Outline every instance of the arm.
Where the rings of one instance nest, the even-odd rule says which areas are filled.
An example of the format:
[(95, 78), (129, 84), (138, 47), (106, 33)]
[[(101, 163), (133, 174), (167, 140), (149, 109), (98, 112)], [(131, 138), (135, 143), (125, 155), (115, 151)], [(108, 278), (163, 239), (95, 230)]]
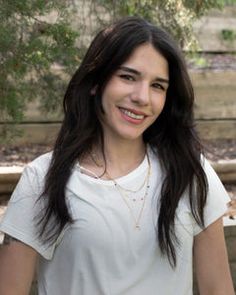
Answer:
[(197, 280), (200, 294), (203, 295), (234, 295), (232, 280), (229, 267), (226, 247), (224, 237), (222, 218), (220, 218), (196, 236), (194, 240), (194, 264), (195, 264)]
[(31, 285), (34, 275), (37, 259), (37, 253), (34, 249), (19, 241), (5, 234), (3, 245), (0, 248), (0, 294), (9, 295), (28, 295), (30, 291)]

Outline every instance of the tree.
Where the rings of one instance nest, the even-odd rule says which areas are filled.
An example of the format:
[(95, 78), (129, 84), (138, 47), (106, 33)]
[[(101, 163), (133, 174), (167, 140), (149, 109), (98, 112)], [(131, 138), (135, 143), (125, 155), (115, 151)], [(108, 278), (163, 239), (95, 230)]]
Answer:
[[(44, 108), (54, 110), (58, 105), (58, 97), (61, 97), (61, 92), (64, 86), (65, 75), (71, 72), (78, 57), (78, 51), (74, 44), (78, 33), (71, 29), (69, 15), (69, 2), (61, 0), (23, 0), (19, 1), (11, 0), (0, 0), (0, 58), (1, 62), (0, 73), (0, 121), (5, 124), (0, 135), (7, 136), (9, 129), (9, 122), (17, 123), (21, 121), (23, 117), (23, 113), (28, 101), (35, 99), (40, 99)], [(60, 72), (54, 68), (60, 66)]]
[[(90, 8), (94, 11), (89, 15), (96, 14), (100, 23), (104, 23), (104, 17), (100, 17), (101, 15), (98, 10), (102, 6), (106, 14), (113, 18), (118, 18), (122, 16), (132, 15), (141, 16), (160, 26), (170, 32), (176, 39), (183, 49), (188, 50), (195, 50), (197, 46), (193, 31), (193, 22), (198, 18), (206, 13), (210, 8), (223, 8), (226, 0), (129, 0), (131, 1), (122, 0), (118, 1), (114, 0), (92, 0), (94, 5)], [(234, 2), (236, 0), (230, 0)]]

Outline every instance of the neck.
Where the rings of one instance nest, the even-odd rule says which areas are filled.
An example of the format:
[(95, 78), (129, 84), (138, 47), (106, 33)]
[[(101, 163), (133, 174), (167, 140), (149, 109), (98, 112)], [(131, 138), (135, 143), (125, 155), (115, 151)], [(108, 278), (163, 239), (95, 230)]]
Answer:
[(131, 140), (131, 141), (126, 140), (120, 141), (115, 141), (113, 137), (112, 141), (105, 137), (104, 144), (104, 152), (105, 160), (102, 154), (102, 150), (95, 146), (94, 152), (95, 158), (96, 156), (95, 163), (98, 158), (100, 167), (104, 168), (106, 162), (106, 169), (113, 178), (121, 177), (127, 174), (139, 166), (143, 159), (145, 155), (146, 149), (144, 142), (142, 140), (136, 141)]

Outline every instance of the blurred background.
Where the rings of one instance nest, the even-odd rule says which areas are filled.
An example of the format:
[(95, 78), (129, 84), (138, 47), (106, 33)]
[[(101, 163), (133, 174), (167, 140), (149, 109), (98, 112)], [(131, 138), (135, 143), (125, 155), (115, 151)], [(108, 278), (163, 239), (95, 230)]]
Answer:
[[(37, 156), (51, 149), (62, 119), (62, 102), (66, 87), (72, 74), (78, 67), (89, 43), (99, 29), (108, 23), (123, 16), (132, 15), (139, 15), (164, 28), (172, 34), (179, 44), (183, 51), (193, 83), (196, 97), (195, 106), (195, 117), (196, 127), (203, 142), (208, 157), (227, 189), (232, 199), (236, 198), (236, 0), (163, 0), (132, 0), (128, 1), (102, 0), (8, 0), (0, 0), (0, 57), (1, 61), (0, 74), (0, 216), (4, 210), (10, 195), (21, 174), (23, 166)], [(232, 273), (236, 287), (236, 222), (228, 218), (225, 222), (225, 231)], [(231, 215), (235, 214), (235, 208), (231, 207)]]
[(235, 158), (236, 120), (235, 78), (236, 68), (236, 0), (201, 0), (197, 1), (185, 0), (168, 0), (164, 1), (152, 0), (117, 1), (111, 0), (66, 0), (34, 0), (8, 1), (0, 0), (0, 56), (1, 60), (0, 75), (0, 166), (7, 165), (13, 160), (20, 165), (30, 160), (34, 155), (50, 148), (60, 125), (62, 117), (62, 101), (66, 86), (72, 74), (78, 67), (86, 49), (92, 38), (100, 28), (117, 18), (128, 15), (139, 15), (163, 27), (173, 35), (183, 50), (186, 58), (194, 86), (196, 97), (195, 115), (197, 128), (201, 137), (210, 149), (209, 158), (216, 160), (220, 158)]

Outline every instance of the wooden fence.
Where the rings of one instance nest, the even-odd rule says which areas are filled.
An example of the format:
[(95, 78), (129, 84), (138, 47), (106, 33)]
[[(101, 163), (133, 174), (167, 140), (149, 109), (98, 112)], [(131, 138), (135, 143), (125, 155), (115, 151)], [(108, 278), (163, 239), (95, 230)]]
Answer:
[[(236, 71), (212, 71), (209, 70), (205, 71), (191, 72), (192, 79), (196, 95), (195, 117), (198, 129), (202, 138), (207, 139), (229, 139), (236, 138)], [(52, 143), (59, 128), (62, 116), (59, 114), (42, 114), (38, 109), (37, 103), (30, 103), (22, 124), (18, 125), (18, 128), (24, 132), (23, 136), (15, 140), (14, 144), (43, 143)]]

